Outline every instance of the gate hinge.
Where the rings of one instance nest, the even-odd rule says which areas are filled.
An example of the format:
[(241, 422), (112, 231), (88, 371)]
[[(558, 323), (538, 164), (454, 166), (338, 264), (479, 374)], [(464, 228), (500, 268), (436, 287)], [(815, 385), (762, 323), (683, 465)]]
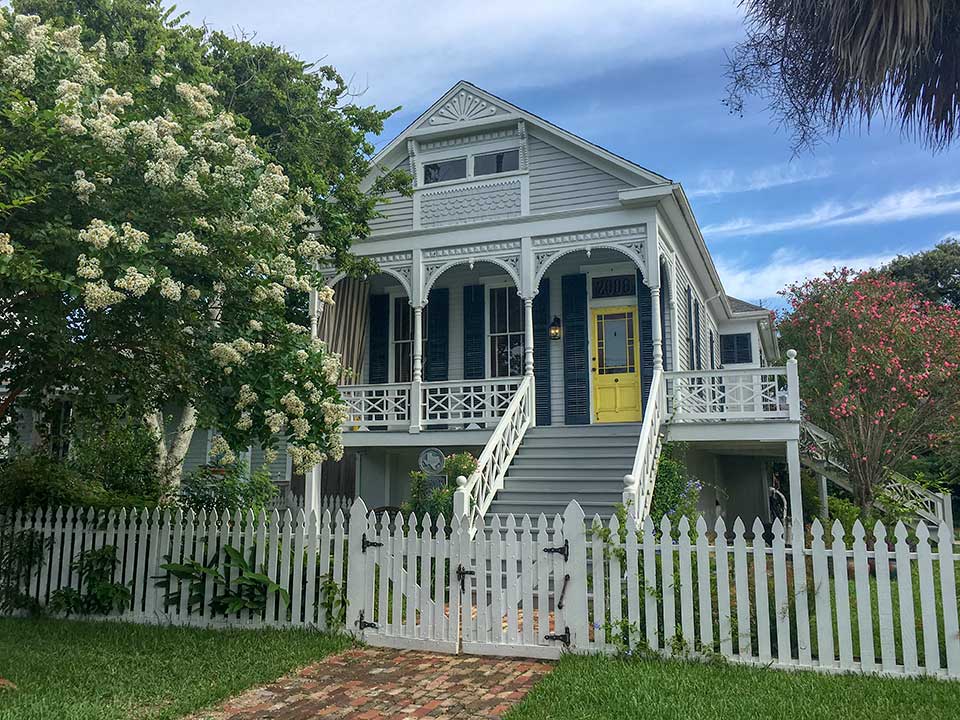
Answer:
[(357, 623), (361, 631), (368, 629), (378, 629), (377, 623), (373, 622), (369, 622), (365, 621), (364, 616), (364, 611), (360, 610), (358, 621)]
[(373, 547), (382, 547), (384, 543), (380, 542), (366, 540), (368, 539), (365, 533), (362, 535), (361, 544), (362, 552), (365, 553), (368, 548)]
[(477, 573), (473, 570), (467, 570), (461, 563), (456, 570), (456, 575), (458, 579), (460, 586), (461, 592), (465, 592), (465, 577), (468, 575), (474, 575)]
[(565, 647), (569, 647), (571, 640), (569, 627), (565, 627), (563, 634), (545, 634), (544, 639), (548, 641), (561, 641)]
[(554, 547), (547, 547), (543, 549), (544, 552), (550, 554), (562, 554), (565, 563), (569, 560), (569, 541), (564, 539), (564, 543), (562, 546)]

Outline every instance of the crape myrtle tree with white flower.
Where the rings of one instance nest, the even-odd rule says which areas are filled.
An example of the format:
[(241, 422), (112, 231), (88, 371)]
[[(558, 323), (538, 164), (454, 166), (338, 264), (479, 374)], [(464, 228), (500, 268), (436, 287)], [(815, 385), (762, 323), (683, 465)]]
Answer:
[[(194, 79), (159, 46), (146, 64), (125, 41), (83, 43), (80, 26), (62, 27), (0, 9), (0, 383), (12, 389), (0, 410), (0, 420), (9, 416), (9, 401), (18, 393), (35, 403), (66, 387), (79, 407), (123, 403), (157, 431), (162, 473), (175, 488), (197, 420), (221, 433), (216, 452), (229, 462), (234, 451), (256, 441), (268, 448), (282, 436), (298, 470), (342, 454), (339, 429), (344, 414), (336, 388), (341, 363), (302, 324), (290, 322), (290, 304), (311, 288), (322, 288), (321, 268), (335, 250), (307, 231), (317, 194), (295, 186), (238, 119), (223, 109), (217, 90)], [(172, 438), (165, 439), (163, 409), (180, 408)], [(332, 290), (322, 289), (321, 302), (333, 303)]]

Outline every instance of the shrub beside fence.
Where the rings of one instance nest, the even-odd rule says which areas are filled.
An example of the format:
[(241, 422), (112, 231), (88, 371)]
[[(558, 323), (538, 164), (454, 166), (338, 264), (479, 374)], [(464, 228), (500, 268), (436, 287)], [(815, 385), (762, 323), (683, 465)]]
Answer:
[(431, 626), (447, 628), (436, 650), (520, 655), (574, 652), (623, 652), (702, 657), (783, 668), (960, 679), (960, 629), (958, 625), (958, 555), (945, 525), (932, 539), (927, 525), (865, 528), (857, 522), (848, 537), (838, 522), (827, 531), (815, 521), (807, 538), (791, 544), (779, 522), (767, 529), (758, 521), (748, 530), (739, 519), (733, 525), (660, 521), (586, 519), (576, 502), (555, 518), (503, 518), (473, 529), (456, 517), (449, 523), (373, 515), (359, 499), (352, 506), (349, 532), (345, 512), (262, 514), (76, 510), (5, 514), (7, 527), (42, 538), (44, 562), (22, 581), (22, 591), (41, 606), (58, 607), (58, 591), (86, 592), (81, 560), (92, 552), (113, 559), (106, 580), (129, 590), (111, 616), (133, 621), (217, 626), (304, 625), (324, 629), (342, 626), (373, 643), (431, 649)]

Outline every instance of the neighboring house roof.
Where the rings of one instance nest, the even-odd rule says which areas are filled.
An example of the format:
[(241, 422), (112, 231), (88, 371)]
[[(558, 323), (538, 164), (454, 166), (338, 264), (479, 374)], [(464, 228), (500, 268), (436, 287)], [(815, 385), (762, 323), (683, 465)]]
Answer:
[(767, 310), (767, 308), (727, 295), (732, 311), (737, 313), (763, 311)]

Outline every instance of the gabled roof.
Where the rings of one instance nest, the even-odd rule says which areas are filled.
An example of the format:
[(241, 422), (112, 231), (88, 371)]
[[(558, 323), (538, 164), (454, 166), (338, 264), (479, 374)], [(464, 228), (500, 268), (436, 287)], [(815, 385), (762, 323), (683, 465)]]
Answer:
[(737, 313), (754, 312), (758, 311), (765, 312), (769, 310), (767, 308), (727, 295), (732, 311)]
[(445, 93), (373, 157), (372, 163), (375, 168), (387, 163), (392, 154), (405, 153), (406, 140), (410, 138), (426, 138), (455, 131), (467, 132), (511, 120), (524, 120), (528, 125), (569, 143), (618, 168), (637, 177), (646, 184), (670, 184), (669, 179), (622, 157), (513, 104), (462, 79)]

